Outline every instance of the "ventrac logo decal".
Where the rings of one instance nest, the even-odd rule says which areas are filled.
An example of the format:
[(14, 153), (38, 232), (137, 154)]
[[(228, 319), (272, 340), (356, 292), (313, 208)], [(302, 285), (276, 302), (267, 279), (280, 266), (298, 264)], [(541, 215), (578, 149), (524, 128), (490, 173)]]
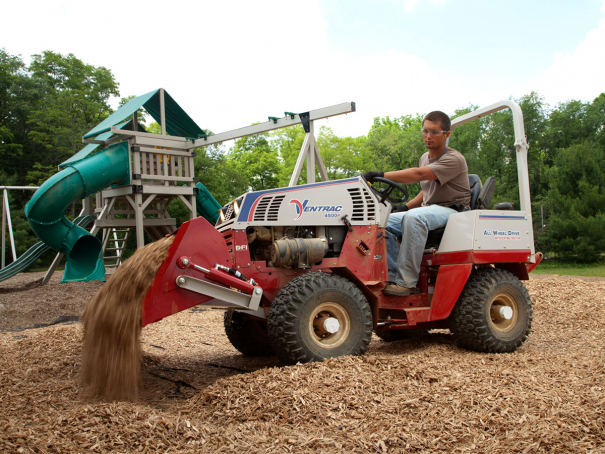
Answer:
[(295, 205), (296, 209), (297, 217), (294, 219), (296, 220), (300, 219), (303, 213), (316, 212), (320, 212), (324, 213), (324, 217), (339, 217), (340, 213), (339, 212), (343, 209), (343, 205), (309, 205), (309, 201), (310, 200), (306, 199), (302, 202), (293, 198), (289, 203), (291, 205)]

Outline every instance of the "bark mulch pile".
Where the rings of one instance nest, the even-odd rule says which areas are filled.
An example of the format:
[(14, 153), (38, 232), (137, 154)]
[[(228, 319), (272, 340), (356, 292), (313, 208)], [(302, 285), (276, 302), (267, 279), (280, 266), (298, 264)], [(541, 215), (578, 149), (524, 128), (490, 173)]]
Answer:
[[(557, 452), (605, 453), (605, 282), (587, 282), (579, 279), (548, 277), (527, 283), (534, 305), (534, 326), (528, 341), (516, 353), (499, 355), (475, 353), (456, 348), (448, 331), (433, 332), (425, 336), (388, 344), (374, 337), (369, 351), (364, 357), (345, 357), (312, 364), (280, 367), (275, 358), (253, 359), (243, 357), (230, 346), (222, 328), (222, 313), (194, 308), (144, 328), (141, 337), (143, 362), (139, 400), (135, 404), (89, 400), (81, 391), (81, 362), (83, 331), (80, 324), (50, 326), (38, 329), (0, 333), (0, 452), (260, 452), (380, 452), (472, 452), (503, 453)], [(40, 309), (45, 305), (44, 293), (38, 291)], [(65, 299), (80, 298), (75, 291)]]

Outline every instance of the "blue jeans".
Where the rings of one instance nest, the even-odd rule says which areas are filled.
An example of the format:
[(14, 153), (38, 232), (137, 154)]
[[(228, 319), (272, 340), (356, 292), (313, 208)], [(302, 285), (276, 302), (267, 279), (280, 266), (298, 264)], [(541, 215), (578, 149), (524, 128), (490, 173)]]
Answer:
[[(389, 280), (407, 288), (412, 288), (416, 286), (418, 280), (423, 253), (429, 231), (446, 226), (449, 216), (457, 210), (436, 205), (416, 208), (408, 211), (391, 214), (388, 219), (386, 229), (388, 233), (387, 249)], [(399, 248), (395, 238), (402, 235), (401, 245)]]

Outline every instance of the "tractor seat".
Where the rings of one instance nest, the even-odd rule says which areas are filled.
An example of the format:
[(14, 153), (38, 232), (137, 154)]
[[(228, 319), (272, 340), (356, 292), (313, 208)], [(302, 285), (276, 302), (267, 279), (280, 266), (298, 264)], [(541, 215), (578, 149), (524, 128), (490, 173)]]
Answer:
[[(476, 174), (468, 174), (471, 192), (470, 209), (473, 210), (482, 208), (487, 210), (491, 201), (495, 186), (495, 177), (489, 177), (486, 181), (485, 187), (482, 185), (481, 180)], [(445, 230), (445, 227), (429, 231), (425, 247), (425, 249), (433, 248), (437, 248), (439, 245)]]

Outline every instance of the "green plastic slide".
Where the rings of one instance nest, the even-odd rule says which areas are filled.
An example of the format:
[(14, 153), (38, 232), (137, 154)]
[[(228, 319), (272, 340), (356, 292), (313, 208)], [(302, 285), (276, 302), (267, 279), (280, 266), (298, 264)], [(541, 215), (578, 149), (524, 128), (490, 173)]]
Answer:
[(65, 209), (73, 202), (90, 196), (114, 184), (121, 185), (130, 183), (130, 168), (128, 142), (120, 142), (82, 160), (69, 165), (43, 183), (25, 207), (25, 214), (32, 229), (42, 242), (58, 252), (63, 252), (66, 256), (66, 265), (62, 282), (79, 281), (102, 280), (105, 274), (103, 259), (101, 255), (102, 243), (82, 227), (75, 225), (64, 216)]
[[(38, 259), (47, 252), (51, 250), (51, 247), (42, 242), (38, 242), (26, 251), (23, 255), (13, 262), (0, 270), (0, 282), (4, 281), (26, 270)], [(94, 222), (97, 217), (94, 215), (76, 217), (74, 224), (84, 228), (86, 228)]]
[(216, 224), (219, 217), (219, 210), (221, 206), (202, 183), (197, 183), (195, 188), (198, 188), (198, 193), (196, 197), (196, 208), (198, 215), (203, 217), (212, 225)]

